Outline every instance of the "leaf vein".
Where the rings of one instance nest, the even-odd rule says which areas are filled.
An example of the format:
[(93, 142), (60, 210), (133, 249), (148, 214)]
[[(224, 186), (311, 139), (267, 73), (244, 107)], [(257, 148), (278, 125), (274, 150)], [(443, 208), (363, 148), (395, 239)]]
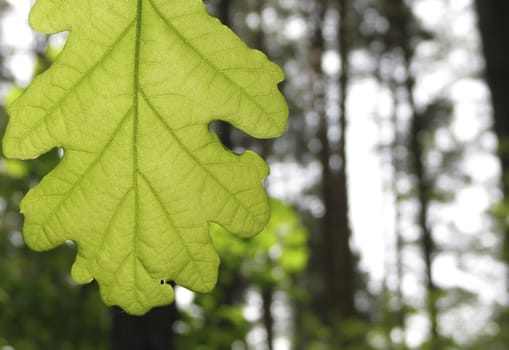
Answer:
[[(167, 123), (159, 112), (155, 108), (148, 99), (143, 90), (141, 90), (141, 95), (157, 118), (158, 118), (168, 132), (174, 139), (178, 143), (181, 148), (191, 160), (213, 179), (215, 183), (219, 185), (223, 190), (235, 197), (237, 204), (249, 213), (251, 213), (249, 209), (243, 202), (239, 200), (233, 192), (224, 184), (206, 167), (202, 165), (202, 164), (196, 157), (182, 142)], [(251, 215), (255, 218), (257, 216)]]
[[(190, 40), (182, 35), (179, 30), (178, 31), (170, 20), (166, 19), (159, 9), (154, 5), (153, 0), (147, 0), (156, 13), (172, 32), (185, 44), (194, 52), (200, 57), (202, 57), (207, 64), (217, 73), (223, 73), (221, 69), (216, 66), (194, 46)], [(256, 100), (240, 85), (225, 74), (222, 74), (227, 81), (228, 81), (242, 92), (244, 96), (260, 110), (267, 114), (267, 116), (271, 116), (271, 113), (268, 111)], [(273, 123), (277, 122), (271, 117)]]
[[(105, 144), (105, 145), (100, 153), (98, 153), (98, 157), (91, 163), (79, 177), (77, 180), (67, 192), (69, 194), (75, 190), (81, 183), (88, 174), (98, 163), (100, 161), (111, 144), (120, 131), (122, 126), (131, 112), (132, 107), (124, 116), (115, 130), (112, 134), (111, 138)], [(59, 212), (60, 208), (64, 205), (65, 202), (72, 197), (69, 195), (61, 201), (59, 203), (51, 213), (44, 220), (39, 226), (45, 226), (50, 219)]]
[(191, 262), (193, 263), (194, 267), (199, 273), (201, 281), (205, 283), (205, 279), (201, 273), (201, 269), (195, 265), (195, 259), (189, 250), (186, 243), (174, 222), (171, 216), (166, 207), (148, 179), (140, 170), (139, 173), (140, 176), (146, 184), (152, 194), (156, 200), (156, 201), (165, 214), (165, 216), (170, 226), (174, 231), (183, 248), (187, 254), (189, 258), (186, 264), (186, 266)]
[(53, 112), (59, 108), (61, 108), (62, 103), (73, 93), (76, 88), (89, 78), (89, 75), (96, 69), (100, 66), (100, 65), (118, 45), (127, 34), (136, 20), (135, 18), (119, 36), (117, 39), (93, 65), (69, 88), (68, 87), (67, 92), (58, 99), (49, 110), (45, 110), (46, 114), (41, 117), (26, 134), (18, 138), (26, 138), (32, 132), (38, 128), (42, 123), (47, 123), (47, 118), (51, 117)]

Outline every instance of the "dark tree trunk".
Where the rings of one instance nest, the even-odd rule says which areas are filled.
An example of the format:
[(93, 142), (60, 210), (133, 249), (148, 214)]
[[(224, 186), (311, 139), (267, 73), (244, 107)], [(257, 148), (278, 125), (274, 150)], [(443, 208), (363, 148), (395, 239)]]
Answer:
[[(479, 25), (482, 38), (484, 51), (486, 62), (486, 77), (491, 93), (494, 111), (495, 121), (495, 130), (500, 139), (506, 141), (509, 137), (509, 100), (506, 98), (509, 91), (509, 20), (509, 2), (496, 0), (476, 0), (479, 17)], [(509, 168), (509, 152), (504, 152), (502, 160), (505, 169)], [(509, 188), (509, 183), (507, 181), (505, 185), (506, 192)]]
[[(318, 135), (322, 146), (320, 157), (322, 168), (322, 195), (325, 208), (325, 215), (323, 221), (322, 261), (324, 272), (324, 281), (325, 297), (323, 301), (323, 318), (329, 326), (336, 329), (339, 324), (353, 319), (356, 315), (354, 300), (354, 260), (350, 245), (350, 231), (348, 215), (348, 199), (346, 175), (346, 159), (345, 142), (346, 120), (346, 93), (348, 81), (346, 34), (346, 11), (342, 8), (342, 22), (340, 31), (343, 36), (340, 40), (343, 62), (343, 68), (339, 83), (341, 88), (340, 111), (340, 122), (341, 132), (338, 149), (334, 149), (328, 137), (329, 125), (326, 109), (327, 97), (326, 90), (327, 80), (321, 66), (321, 58), (326, 48), (322, 30), (323, 23), (328, 3), (326, 0), (319, 1), (320, 11), (316, 20), (316, 26), (312, 44), (311, 59), (315, 77), (314, 92), (314, 109), (320, 119)], [(335, 334), (337, 338), (342, 345), (349, 343), (348, 334)], [(332, 166), (330, 160), (339, 157), (341, 163), (339, 169)]]
[[(477, 0), (476, 4), (478, 12), (480, 30), (483, 43), (484, 53), (486, 64), (486, 79), (490, 89), (493, 108), (494, 110), (494, 128), (499, 140), (499, 154), (503, 175), (503, 188), (505, 200), (509, 200), (509, 101), (507, 97), (509, 92), (509, 2), (497, 0)], [(505, 246), (504, 253), (506, 262), (509, 263), (509, 228), (506, 227), (505, 234)], [(507, 278), (509, 282), (509, 276)]]
[(420, 121), (420, 117), (414, 114), (410, 134), (411, 140), (410, 149), (414, 170), (417, 180), (417, 197), (419, 205), (418, 220), (418, 224), (421, 230), (421, 245), (424, 258), (425, 266), (427, 294), (426, 298), (427, 308), (431, 326), (431, 349), (436, 350), (440, 350), (439, 342), (437, 301), (438, 293), (438, 289), (434, 282), (432, 271), (432, 260), (435, 249), (431, 230), (428, 223), (429, 211), (429, 203), (430, 189), (425, 172), (425, 167), (423, 161), (424, 157), (424, 153), (420, 138), (423, 130)]
[(349, 4), (349, 0), (339, 0), (339, 11), (340, 15), (339, 32), (339, 51), (341, 59), (341, 73), (339, 79), (340, 96), (339, 107), (339, 120), (340, 132), (338, 152), (340, 163), (338, 173), (333, 180), (333, 185), (336, 189), (337, 193), (337, 206), (336, 213), (332, 213), (335, 219), (332, 219), (333, 224), (337, 231), (334, 235), (333, 248), (330, 253), (331, 263), (333, 264), (336, 278), (334, 289), (336, 292), (336, 312), (340, 314), (342, 319), (349, 320), (355, 318), (357, 313), (354, 302), (355, 294), (354, 257), (350, 246), (351, 232), (349, 217), (349, 203), (347, 173), (346, 137), (347, 125), (347, 110), (346, 106), (350, 76), (349, 67), (350, 41), (349, 43), (350, 29), (348, 24)]
[(273, 290), (270, 286), (263, 290), (262, 289), (263, 312), (263, 321), (264, 327), (266, 331), (267, 337), (266, 335), (267, 350), (273, 350), (274, 334), (274, 319), (271, 311), (273, 302)]
[(334, 216), (332, 202), (334, 198), (333, 194), (331, 193), (332, 187), (330, 183), (333, 177), (329, 161), (331, 153), (328, 137), (328, 122), (326, 112), (326, 96), (325, 87), (327, 83), (322, 68), (322, 57), (325, 51), (325, 45), (322, 28), (324, 22), (327, 2), (326, 0), (319, 0), (317, 3), (319, 7), (319, 12), (315, 15), (314, 22), (315, 30), (311, 45), (311, 63), (313, 70), (313, 108), (319, 119), (319, 126), (318, 135), (321, 145), (320, 160), (322, 167), (322, 196), (326, 212), (322, 224), (323, 237), (322, 248), (323, 253), (318, 253), (318, 258), (324, 270), (323, 279), (324, 280), (323, 289), (328, 293), (325, 300), (320, 300), (326, 305), (321, 305), (321, 313), (324, 321), (328, 321), (329, 315), (329, 310), (327, 306), (334, 297), (332, 290), (329, 286), (333, 272), (331, 267), (328, 249), (332, 247), (330, 242), (334, 233), (331, 222), (331, 217)]
[(112, 309), (113, 328), (111, 335), (111, 350), (172, 350), (176, 349), (175, 344), (175, 334), (172, 328), (174, 321), (178, 319), (178, 312), (175, 303), (167, 307), (153, 309), (147, 314), (141, 317), (130, 316), (118, 308)]
[[(479, 22), (479, 26), (482, 39), (486, 66), (485, 76), (490, 89), (494, 115), (494, 129), (499, 141), (498, 153), (502, 170), (502, 186), (505, 203), (509, 203), (509, 101), (507, 97), (509, 90), (509, 2), (497, 0), (476, 0)], [(505, 263), (509, 266), (509, 227), (505, 215), (499, 219), (504, 229), (503, 256)], [(500, 313), (498, 320), (502, 335), (509, 327), (509, 312), (507, 308)], [(509, 287), (509, 271), (505, 277), (507, 286)], [(502, 341), (506, 340), (502, 336)]]
[(427, 310), (430, 321), (430, 331), (431, 335), (430, 344), (432, 350), (440, 350), (440, 337), (438, 329), (438, 317), (437, 300), (439, 291), (434, 281), (432, 273), (432, 261), (435, 249), (428, 217), (429, 217), (430, 195), (432, 189), (427, 178), (424, 161), (424, 148), (421, 137), (424, 131), (422, 119), (414, 100), (414, 91), (415, 81), (410, 68), (414, 54), (411, 44), (410, 22), (411, 18), (410, 10), (403, 0), (390, 0), (387, 4), (388, 19), (391, 24), (391, 31), (390, 44), (401, 48), (403, 55), (406, 77), (404, 84), (408, 103), (412, 112), (412, 116), (409, 134), (410, 142), (409, 149), (413, 172), (416, 178), (417, 201), (419, 205), (417, 221), (421, 231), (421, 248), (424, 259), (425, 266), (427, 294), (426, 299)]

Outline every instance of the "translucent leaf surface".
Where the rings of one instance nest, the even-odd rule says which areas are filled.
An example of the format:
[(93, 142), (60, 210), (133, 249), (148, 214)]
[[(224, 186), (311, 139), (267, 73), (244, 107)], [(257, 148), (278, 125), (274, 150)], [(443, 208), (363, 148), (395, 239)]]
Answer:
[(36, 30), (46, 33), (70, 30), (71, 34), (63, 51), (51, 68), (36, 79), (9, 110), (11, 118), (3, 141), (5, 155), (22, 159), (34, 158), (55, 147), (62, 147), (65, 152), (60, 165), (27, 194), (21, 205), (25, 217), (24, 236), (26, 243), (35, 250), (48, 250), (70, 239), (78, 244), (78, 254), (71, 274), (78, 283), (98, 281), (105, 304), (120, 306), (132, 314), (143, 314), (153, 307), (170, 303), (174, 297), (172, 287), (164, 281), (171, 281), (198, 292), (210, 291), (216, 283), (219, 260), (209, 238), (208, 223), (212, 221), (241, 236), (249, 236), (263, 230), (271, 213), (261, 181), (268, 175), (268, 168), (262, 159), (251, 151), (239, 156), (225, 149), (208, 125), (215, 120), (224, 120), (254, 137), (276, 137), (285, 131), (288, 108), (276, 86), (283, 78), (283, 73), (260, 52), (250, 49), (227, 28), (208, 15), (201, 0), (37, 0), (29, 21)]

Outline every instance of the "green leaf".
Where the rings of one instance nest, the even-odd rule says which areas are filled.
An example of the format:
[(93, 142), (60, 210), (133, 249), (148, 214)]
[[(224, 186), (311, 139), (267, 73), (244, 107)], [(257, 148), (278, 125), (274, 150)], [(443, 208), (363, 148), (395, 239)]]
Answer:
[(218, 20), (209, 16), (201, 0), (37, 0), (30, 17), (31, 27), (48, 34), (70, 29), (71, 34), (65, 48), (51, 68), (36, 79), (26, 91), (9, 109), (11, 118), (3, 141), (5, 155), (22, 159), (34, 158), (56, 147), (63, 147), (65, 154), (59, 166), (30, 191), (22, 202), (21, 209), (25, 216), (24, 238), (28, 246), (39, 251), (51, 249), (67, 240), (76, 241), (78, 252), (71, 274), (78, 283), (98, 282), (103, 300), (109, 305), (118, 305), (131, 314), (143, 314), (153, 307), (170, 303), (175, 299), (168, 280), (198, 292), (209, 292), (216, 283), (219, 260), (210, 239), (207, 223), (215, 222), (240, 236), (249, 236), (263, 230), (271, 211), (261, 182), (268, 174), (268, 168), (263, 160), (253, 152), (237, 155), (225, 149), (208, 127), (213, 120), (224, 120), (254, 137), (276, 137), (286, 129), (287, 106), (276, 85), (283, 79), (283, 73), (260, 52), (249, 48)]

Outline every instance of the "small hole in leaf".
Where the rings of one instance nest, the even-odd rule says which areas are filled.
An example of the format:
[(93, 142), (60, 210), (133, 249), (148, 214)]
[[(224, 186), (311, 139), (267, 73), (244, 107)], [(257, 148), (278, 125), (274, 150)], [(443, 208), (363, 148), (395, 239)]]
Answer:
[(160, 280), (160, 284), (163, 285), (165, 284), (164, 280)]

